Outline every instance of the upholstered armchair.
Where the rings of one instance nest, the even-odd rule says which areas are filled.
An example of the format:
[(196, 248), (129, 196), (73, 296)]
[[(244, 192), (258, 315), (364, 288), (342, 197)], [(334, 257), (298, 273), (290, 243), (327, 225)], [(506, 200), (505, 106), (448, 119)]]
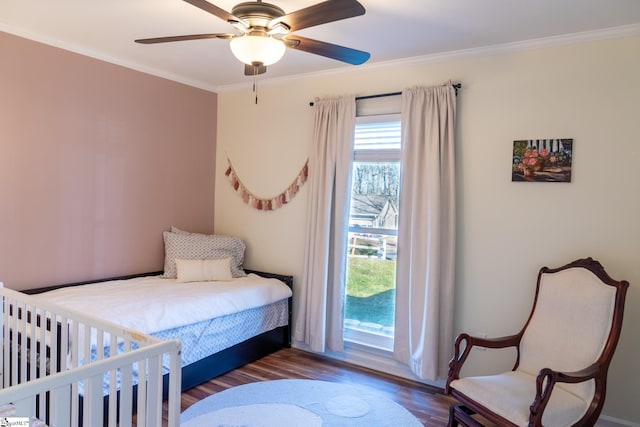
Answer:
[[(608, 367), (617, 344), (622, 326), (624, 305), (628, 282), (612, 280), (598, 261), (588, 258), (575, 261), (562, 267), (553, 269), (545, 267), (539, 271), (534, 302), (529, 318), (521, 331), (515, 335), (494, 339), (477, 338), (463, 333), (457, 337), (445, 389), (446, 393), (455, 397), (461, 403), (451, 406), (449, 425), (480, 426), (484, 421), (501, 426), (541, 426), (554, 427), (595, 425), (605, 400)], [(516, 361), (511, 371), (494, 375), (460, 378), (460, 371), (475, 346), (494, 349), (512, 347), (516, 348)]]

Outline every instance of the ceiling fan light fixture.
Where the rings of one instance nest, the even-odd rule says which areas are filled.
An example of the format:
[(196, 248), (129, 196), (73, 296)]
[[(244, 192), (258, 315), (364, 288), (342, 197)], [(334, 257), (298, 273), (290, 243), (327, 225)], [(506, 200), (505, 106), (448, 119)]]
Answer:
[(258, 63), (267, 66), (278, 62), (284, 55), (286, 48), (283, 42), (268, 35), (264, 34), (257, 35), (255, 34), (248, 34), (237, 37), (230, 40), (230, 47), (232, 52), (237, 59), (246, 64), (251, 65)]

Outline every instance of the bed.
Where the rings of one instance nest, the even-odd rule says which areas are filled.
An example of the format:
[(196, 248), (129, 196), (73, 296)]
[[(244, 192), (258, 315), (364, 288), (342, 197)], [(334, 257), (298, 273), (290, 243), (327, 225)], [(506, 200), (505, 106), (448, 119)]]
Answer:
[[(181, 346), (179, 340), (161, 340), (82, 313), (59, 306), (37, 296), (29, 295), (1, 287), (0, 294), (2, 315), (1, 320), (3, 343), (0, 355), (0, 417), (10, 425), (53, 426), (73, 427), (78, 426), (161, 426), (163, 418), (163, 400), (166, 407), (169, 426), (177, 426), (179, 421), (181, 370), (179, 369)], [(95, 348), (105, 348), (94, 357), (87, 357)], [(168, 372), (164, 372), (163, 366), (169, 366)], [(163, 381), (167, 387), (163, 395)]]
[[(144, 333), (161, 340), (178, 339), (182, 344), (181, 364), (182, 370), (182, 390), (188, 389), (208, 380), (280, 349), (291, 346), (291, 303), (293, 278), (289, 276), (251, 270), (243, 270), (246, 275), (227, 281), (177, 283), (175, 279), (164, 278), (159, 272), (28, 290), (28, 294), (35, 294), (48, 301), (70, 309), (111, 321), (124, 327)], [(145, 302), (132, 299), (143, 294)], [(172, 311), (178, 316), (170, 316)]]
[[(254, 304), (246, 310), (240, 312), (205, 315), (190, 322), (183, 322), (176, 325), (166, 324), (158, 328), (149, 328), (171, 308), (155, 298), (145, 309), (153, 308), (154, 302), (163, 306), (146, 323), (133, 320), (123, 325), (162, 339), (179, 339), (182, 343), (182, 389), (185, 390), (280, 349), (291, 345), (291, 326), (293, 280), (291, 276), (245, 269), (244, 262), (246, 246), (242, 239), (228, 235), (193, 233), (174, 227), (162, 233), (165, 254), (163, 271), (157, 272), (35, 289), (27, 292), (32, 293), (41, 293), (51, 300), (72, 308), (91, 311), (95, 315), (120, 323), (124, 312), (137, 309), (135, 305), (127, 304), (126, 297), (122, 307), (118, 302), (117, 292), (107, 308), (103, 307), (102, 295), (121, 285), (135, 281), (132, 287), (139, 290), (133, 295), (145, 295), (145, 299), (158, 293), (157, 283), (168, 282), (165, 288), (173, 286), (184, 291), (184, 295), (197, 294), (196, 299), (206, 298), (205, 288), (214, 289), (228, 285), (233, 289), (236, 283), (253, 282), (259, 278), (271, 286), (269, 304)], [(200, 311), (206, 309), (207, 303), (191, 305), (187, 300), (182, 307), (198, 307), (190, 309)], [(98, 309), (85, 307), (85, 302), (98, 298)], [(79, 288), (80, 297), (70, 297)], [(236, 335), (235, 331), (241, 331), (243, 335)], [(175, 310), (189, 311), (179, 307)], [(214, 317), (215, 324), (209, 324)]]

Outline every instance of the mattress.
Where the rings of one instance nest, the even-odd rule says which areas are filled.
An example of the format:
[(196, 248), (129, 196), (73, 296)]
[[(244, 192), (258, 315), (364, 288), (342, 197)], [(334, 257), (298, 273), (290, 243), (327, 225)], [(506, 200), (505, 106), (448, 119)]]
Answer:
[(66, 287), (39, 294), (36, 296), (59, 305), (112, 322), (127, 328), (163, 339), (180, 339), (182, 343), (182, 367), (250, 338), (288, 323), (288, 299), (292, 294), (291, 289), (279, 280), (250, 274), (245, 277), (236, 278), (229, 281), (180, 283), (173, 279), (151, 276), (109, 281), (79, 286)]
[(236, 278), (228, 281), (178, 283), (176, 279), (169, 279), (158, 276), (149, 276), (123, 280), (117, 280), (85, 285), (61, 288), (36, 295), (56, 304), (105, 320), (136, 331), (151, 335), (156, 333), (263, 306), (279, 301), (288, 299), (292, 294), (291, 289), (279, 280), (250, 274), (245, 277)]
[[(289, 318), (288, 298), (292, 295), (291, 289), (279, 280), (250, 274), (244, 277), (222, 282), (202, 282), (180, 283), (173, 279), (151, 276), (61, 288), (36, 295), (58, 305), (107, 320), (124, 327), (162, 339), (180, 339), (182, 344), (181, 363), (183, 367), (263, 333), (288, 324)], [(109, 356), (109, 348), (105, 346), (100, 356), (92, 335), (91, 360)], [(163, 372), (169, 372), (168, 360), (163, 360)], [(108, 395), (108, 380), (105, 374), (104, 393)], [(84, 364), (84, 358), (80, 354), (77, 364)], [(83, 386), (79, 386), (79, 391), (83, 395)], [(117, 347), (120, 354), (122, 342)]]

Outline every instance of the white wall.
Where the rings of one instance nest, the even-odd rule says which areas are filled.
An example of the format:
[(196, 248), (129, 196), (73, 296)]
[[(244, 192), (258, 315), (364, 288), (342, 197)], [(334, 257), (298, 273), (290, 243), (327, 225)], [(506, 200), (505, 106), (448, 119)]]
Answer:
[[(640, 347), (634, 329), (640, 322), (640, 224), (637, 219), (640, 208), (640, 189), (637, 171), (640, 164), (640, 81), (640, 36), (622, 38), (583, 42), (521, 51), (470, 56), (444, 60), (415, 60), (383, 66), (366, 66), (339, 73), (311, 76), (291, 81), (259, 81), (259, 104), (254, 106), (249, 79), (245, 88), (219, 93), (215, 230), (244, 237), (248, 244), (247, 266), (292, 274), (300, 281), (308, 195), (306, 187), (290, 205), (273, 212), (260, 212), (245, 206), (224, 177), (226, 154), (231, 158), (241, 179), (250, 190), (264, 197), (277, 194), (294, 178), (309, 153), (313, 110), (308, 104), (313, 98), (349, 94), (363, 95), (397, 91), (410, 86), (439, 84), (450, 79), (463, 83), (458, 98), (458, 234), (455, 331), (483, 332), (493, 336), (518, 332), (530, 310), (537, 271), (542, 265), (557, 266), (588, 255), (601, 261), (612, 277), (631, 281), (622, 337), (610, 371), (608, 397), (604, 413), (611, 417), (640, 424), (640, 406), (635, 402), (640, 392)], [(569, 183), (514, 183), (509, 180), (513, 139), (574, 138), (573, 182)], [(484, 372), (495, 368), (506, 359), (486, 351), (481, 354), (469, 373)]]

